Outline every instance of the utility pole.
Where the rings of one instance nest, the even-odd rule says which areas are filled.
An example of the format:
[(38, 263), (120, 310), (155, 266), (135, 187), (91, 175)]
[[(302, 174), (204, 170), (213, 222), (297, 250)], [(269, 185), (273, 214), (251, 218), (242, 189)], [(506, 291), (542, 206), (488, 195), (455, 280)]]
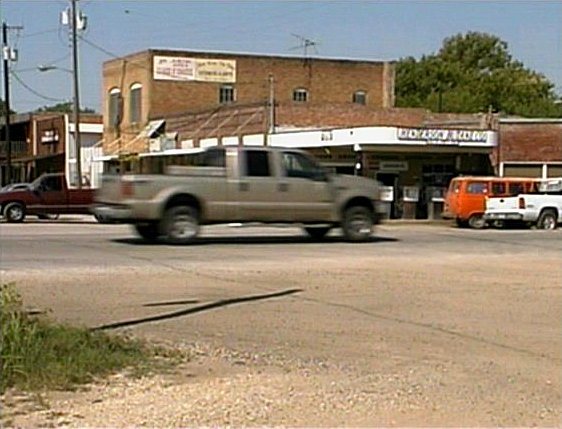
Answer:
[(269, 86), (269, 100), (268, 104), (269, 108), (269, 125), (268, 130), (269, 134), (273, 134), (275, 129), (275, 109), (274, 86), (274, 79), (273, 74), (269, 74), (268, 80)]
[(9, 72), (9, 62), (16, 59), (16, 52), (8, 46), (8, 30), (13, 29), (19, 30), (23, 28), (19, 26), (13, 27), (8, 26), (4, 21), (2, 27), (2, 50), (4, 78), (4, 97), (5, 119), (5, 137), (7, 166), (7, 182), (9, 185), (12, 181), (12, 149), (10, 133), (10, 112), (11, 108), (10, 103)]
[(2, 27), (2, 35), (4, 82), (4, 98), (5, 120), (5, 139), (7, 162), (7, 184), (12, 184), (12, 160), (10, 132), (10, 113), (9, 68), (9, 49), (7, 43), (7, 33), (8, 27), (4, 21)]
[(79, 83), (78, 54), (77, 25), (77, 8), (76, 6), (77, 0), (71, 0), (71, 30), (72, 34), (73, 78), (73, 88), (74, 132), (75, 153), (77, 181), (76, 184), (79, 190), (82, 186), (82, 176), (81, 153), (80, 119)]

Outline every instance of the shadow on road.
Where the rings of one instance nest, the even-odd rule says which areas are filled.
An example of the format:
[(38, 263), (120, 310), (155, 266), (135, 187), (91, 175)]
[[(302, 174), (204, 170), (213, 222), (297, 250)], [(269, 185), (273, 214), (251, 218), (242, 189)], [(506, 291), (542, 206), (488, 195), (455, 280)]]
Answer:
[(175, 318), (183, 316), (202, 312), (217, 308), (238, 304), (246, 302), (266, 300), (294, 294), (303, 290), (301, 289), (291, 289), (283, 291), (267, 294), (243, 297), (221, 300), (196, 307), (159, 315), (107, 324), (92, 328), (92, 330), (106, 330), (127, 327), (147, 323)]
[[(234, 236), (225, 236), (223, 237), (200, 237), (191, 243), (183, 246), (222, 244), (220, 245), (243, 245), (266, 244), (289, 244), (310, 245), (326, 243), (345, 243), (349, 242), (342, 237), (327, 237), (321, 240), (315, 240), (305, 236)], [(117, 238), (110, 241), (122, 244), (151, 246), (179, 246), (177, 245), (168, 243), (164, 240), (160, 240), (152, 242), (144, 240), (138, 237), (129, 237), (125, 238)], [(390, 237), (374, 236), (367, 241), (358, 243), (353, 243), (353, 245), (357, 245), (381, 242), (395, 242), (400, 240)]]

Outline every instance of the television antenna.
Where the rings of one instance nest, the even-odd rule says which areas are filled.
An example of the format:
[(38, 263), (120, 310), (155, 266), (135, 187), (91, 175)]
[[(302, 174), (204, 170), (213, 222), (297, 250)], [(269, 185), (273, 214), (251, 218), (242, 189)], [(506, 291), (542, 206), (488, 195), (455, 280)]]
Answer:
[(301, 49), (303, 52), (304, 58), (307, 59), (309, 58), (309, 50), (312, 49), (315, 54), (319, 54), (318, 53), (317, 47), (319, 43), (313, 40), (303, 36), (297, 34), (291, 33), (292, 36), (298, 39), (300, 45), (298, 45), (288, 49), (291, 50)]

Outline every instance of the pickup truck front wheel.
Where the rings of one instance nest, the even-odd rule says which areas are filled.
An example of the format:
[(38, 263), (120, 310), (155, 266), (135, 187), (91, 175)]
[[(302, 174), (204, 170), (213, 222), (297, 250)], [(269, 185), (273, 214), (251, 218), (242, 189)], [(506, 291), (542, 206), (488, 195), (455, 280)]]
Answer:
[(342, 224), (343, 233), (345, 238), (349, 241), (354, 242), (367, 241), (370, 237), (372, 233), (373, 223), (373, 213), (368, 208), (361, 206), (355, 206), (347, 209), (344, 213)]
[(13, 223), (18, 223), (22, 222), (25, 218), (25, 208), (22, 203), (16, 202), (11, 203), (7, 204), (4, 210), (4, 216), (8, 222)]
[(553, 230), (557, 228), (557, 221), (558, 221), (556, 213), (552, 210), (546, 210), (541, 213), (537, 222), (537, 228), (547, 230)]
[(166, 211), (163, 224), (163, 232), (166, 237), (168, 242), (175, 244), (187, 244), (193, 242), (199, 232), (200, 227), (198, 214), (197, 210), (192, 207), (186, 206), (177, 206), (171, 208)]

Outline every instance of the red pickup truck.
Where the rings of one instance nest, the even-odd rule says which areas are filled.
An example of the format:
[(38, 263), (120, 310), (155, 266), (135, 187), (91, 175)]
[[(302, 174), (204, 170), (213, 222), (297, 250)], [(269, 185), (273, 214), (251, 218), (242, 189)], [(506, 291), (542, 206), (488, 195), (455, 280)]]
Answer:
[(72, 214), (91, 214), (90, 207), (93, 201), (95, 189), (90, 188), (76, 189), (69, 189), (64, 174), (60, 173), (42, 174), (26, 188), (19, 188), (0, 192), (0, 212), (7, 222), (22, 222), (27, 215), (36, 215), (42, 217), (49, 215)]

